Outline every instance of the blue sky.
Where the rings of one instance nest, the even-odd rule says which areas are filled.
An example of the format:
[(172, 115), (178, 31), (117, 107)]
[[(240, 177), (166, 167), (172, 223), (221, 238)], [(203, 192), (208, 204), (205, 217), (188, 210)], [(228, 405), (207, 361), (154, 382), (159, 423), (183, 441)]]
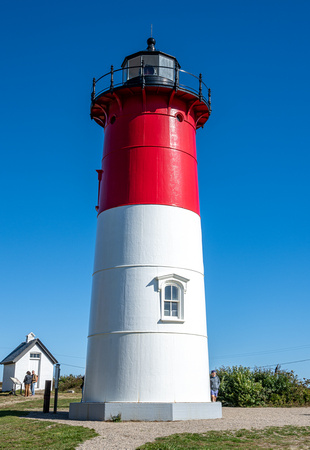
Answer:
[(103, 132), (89, 117), (90, 96), (92, 79), (106, 73), (112, 64), (119, 68), (126, 55), (145, 48), (152, 24), (156, 48), (177, 57), (183, 69), (200, 74), (212, 90), (212, 115), (204, 129), (197, 132), (200, 196), (206, 281), (207, 317), (211, 368), (223, 365), (272, 366), (283, 362), (282, 368), (295, 371), (301, 377), (310, 378), (310, 341), (309, 318), (310, 276), (310, 197), (309, 114), (310, 92), (309, 24), (310, 4), (307, 0), (204, 1), (193, 5), (183, 0), (177, 3), (136, 1), (116, 3), (95, 1), (11, 2), (3, 0), (0, 7), (1, 75), (0, 143), (1, 147), (0, 288), (1, 305), (0, 354), (1, 360), (32, 331), (36, 334), (60, 362), (62, 374), (84, 374), (96, 226), (97, 174), (102, 156)]

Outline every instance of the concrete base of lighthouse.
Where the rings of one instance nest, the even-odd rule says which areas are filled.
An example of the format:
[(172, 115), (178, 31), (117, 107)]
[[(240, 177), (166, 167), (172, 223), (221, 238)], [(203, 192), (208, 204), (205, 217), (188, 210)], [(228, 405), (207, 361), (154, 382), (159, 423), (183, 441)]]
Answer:
[(220, 402), (214, 403), (209, 402), (201, 403), (196, 402), (176, 403), (153, 403), (143, 402), (139, 403), (127, 402), (116, 402), (94, 403), (70, 403), (69, 418), (75, 420), (109, 421), (114, 417), (120, 415), (122, 421), (177, 421), (188, 420), (217, 419), (222, 418), (222, 405)]

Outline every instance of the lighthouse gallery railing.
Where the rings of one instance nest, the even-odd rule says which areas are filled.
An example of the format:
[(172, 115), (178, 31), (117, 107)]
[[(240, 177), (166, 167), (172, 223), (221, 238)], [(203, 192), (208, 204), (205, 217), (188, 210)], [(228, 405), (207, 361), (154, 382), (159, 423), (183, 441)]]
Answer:
[[(145, 85), (160, 86), (164, 86), (172, 88), (176, 90), (180, 89), (195, 95), (198, 99), (206, 104), (211, 112), (211, 90), (202, 80), (202, 75), (197, 76), (178, 67), (164, 66), (153, 66), (150, 68), (154, 71), (161, 69), (165, 69), (167, 72), (171, 71), (171, 77), (170, 77), (164, 81), (163, 77), (158, 76), (153, 73), (149, 73), (150, 66), (144, 65), (143, 60), (141, 65), (122, 68), (114, 70), (114, 66), (111, 66), (111, 70), (97, 79), (93, 78), (93, 87), (91, 95), (91, 99), (92, 105), (103, 93), (112, 91), (117, 88), (124, 86), (132, 87), (130, 86), (140, 85), (144, 88)], [(128, 78), (128, 69), (137, 69), (138, 76), (133, 78)], [(207, 91), (207, 99), (203, 94)]]

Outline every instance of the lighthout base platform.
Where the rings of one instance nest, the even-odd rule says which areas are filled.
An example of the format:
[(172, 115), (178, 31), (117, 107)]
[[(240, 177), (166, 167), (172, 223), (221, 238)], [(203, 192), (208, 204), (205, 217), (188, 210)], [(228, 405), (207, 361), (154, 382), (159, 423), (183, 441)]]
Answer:
[(119, 415), (122, 421), (175, 421), (188, 420), (217, 419), (222, 418), (222, 405), (220, 402), (212, 403), (210, 402), (198, 403), (149, 403), (145, 402), (137, 403), (126, 402), (86, 403), (70, 403), (69, 418), (74, 420), (105, 421), (112, 420)]

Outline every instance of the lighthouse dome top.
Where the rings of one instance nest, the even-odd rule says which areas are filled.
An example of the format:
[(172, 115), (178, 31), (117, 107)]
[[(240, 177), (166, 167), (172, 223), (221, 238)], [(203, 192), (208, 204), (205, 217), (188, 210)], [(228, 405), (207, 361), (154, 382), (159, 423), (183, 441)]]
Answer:
[(145, 76), (145, 84), (173, 84), (175, 81), (175, 71), (181, 68), (176, 58), (170, 55), (157, 50), (155, 49), (156, 40), (152, 37), (147, 40), (147, 50), (137, 52), (126, 57), (122, 63), (123, 73), (123, 82), (129, 84), (135, 84), (140, 81), (141, 76)]
[(211, 114), (211, 91), (204, 82), (201, 74), (195, 75), (182, 69), (178, 61), (175, 57), (156, 49), (156, 40), (151, 36), (147, 41), (147, 47), (143, 50), (126, 56), (120, 68), (111, 66), (111, 70), (98, 78), (93, 78), (93, 87), (91, 95), (91, 118), (104, 127), (108, 122), (108, 116), (112, 103), (116, 101), (121, 108), (125, 99), (142, 94), (144, 105), (147, 95), (160, 95), (170, 103), (173, 97), (177, 97), (188, 103), (188, 111), (194, 111), (197, 116), (196, 127), (202, 127)]
[(156, 42), (154, 38), (152, 37), (148, 39), (147, 42), (148, 46), (147, 49), (152, 51), (155, 50), (155, 46)]

